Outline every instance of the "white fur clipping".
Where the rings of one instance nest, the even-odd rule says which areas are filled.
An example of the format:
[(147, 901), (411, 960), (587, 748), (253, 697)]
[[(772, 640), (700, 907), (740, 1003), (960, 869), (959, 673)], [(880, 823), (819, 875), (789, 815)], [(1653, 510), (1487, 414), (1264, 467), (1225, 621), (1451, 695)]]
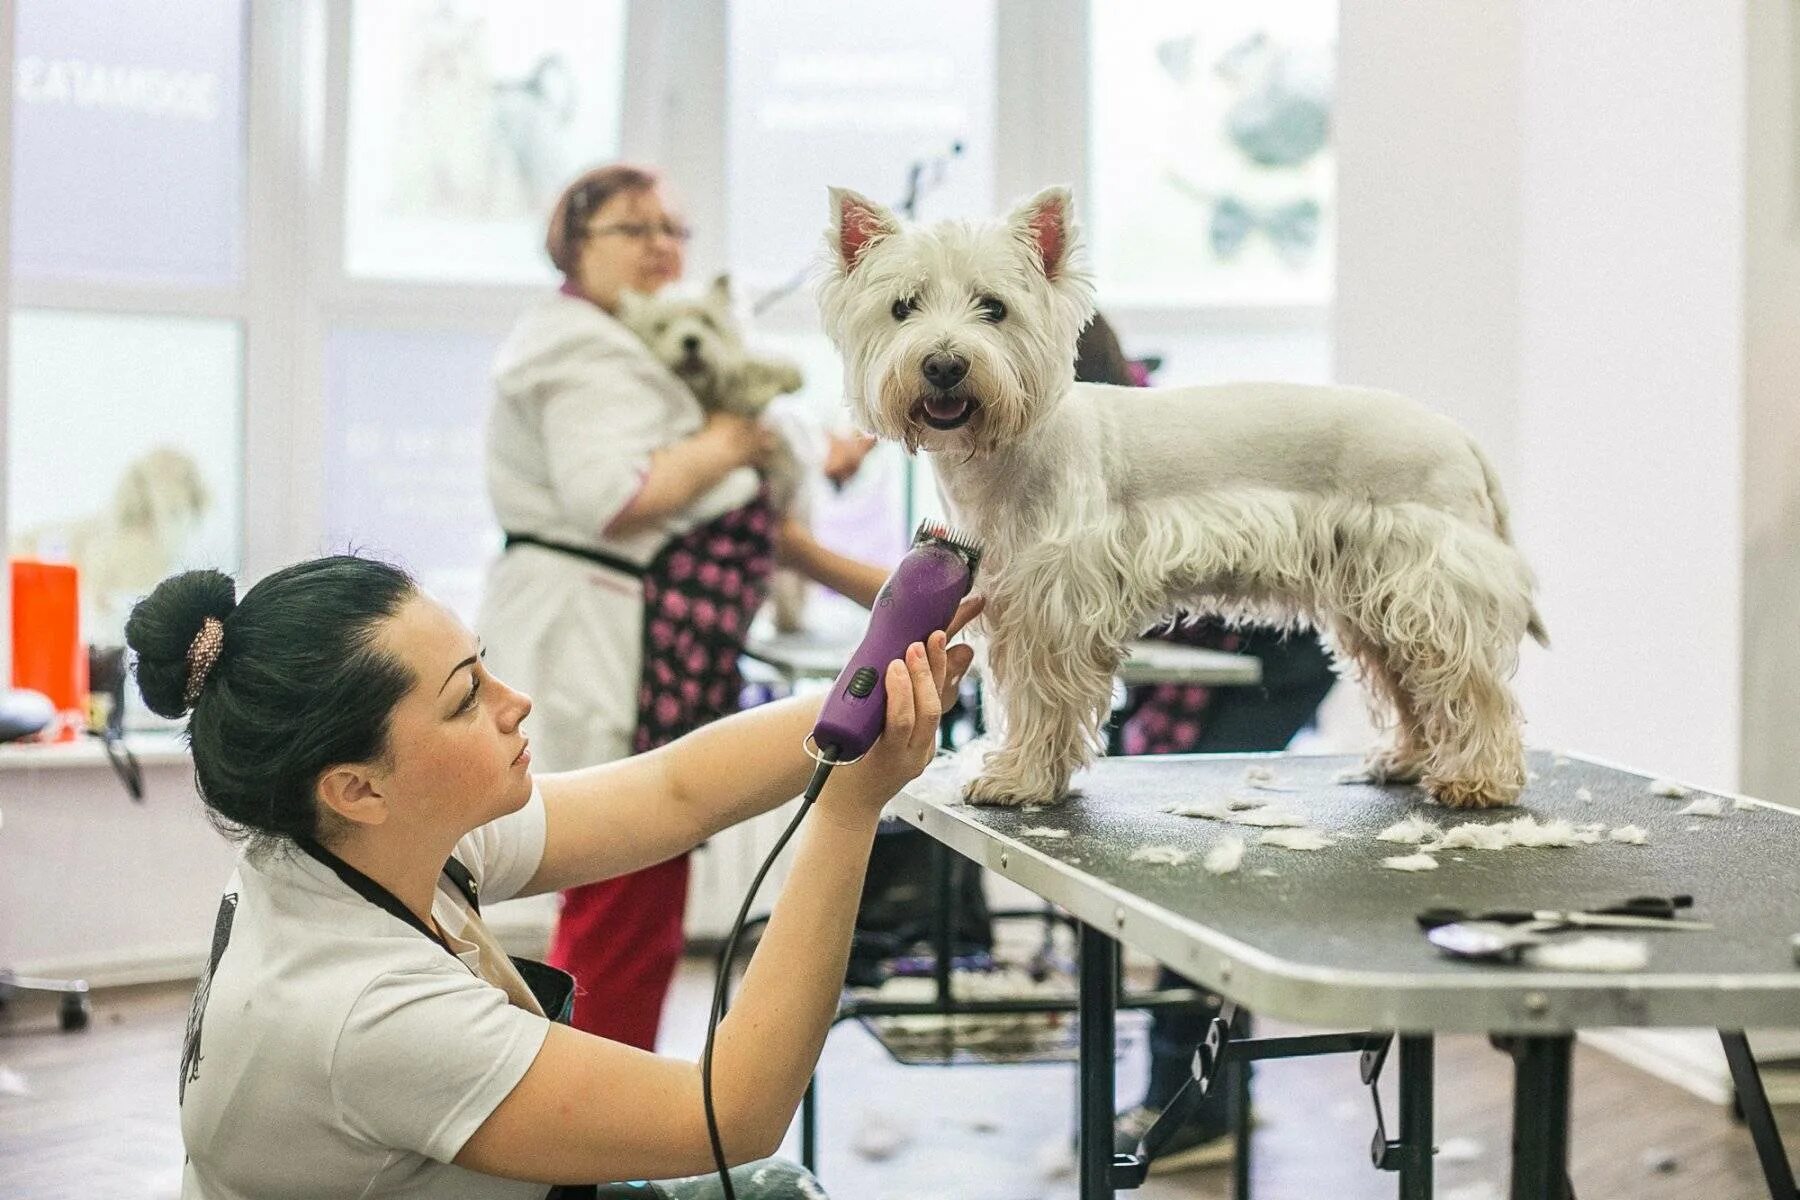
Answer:
[(1541, 824), (1531, 815), (1522, 815), (1511, 820), (1491, 823), (1468, 822), (1451, 828), (1435, 841), (1421, 845), (1422, 852), (1434, 853), (1447, 849), (1467, 848), (1488, 851), (1496, 851), (1517, 848), (1565, 847), (1598, 843), (1603, 825), (1585, 825), (1578, 828), (1565, 819), (1557, 818)]
[(1306, 823), (1304, 817), (1285, 811), (1267, 807), (1233, 813), (1229, 819), (1238, 824), (1262, 828), (1303, 827)]
[(1246, 768), (1244, 775), (1244, 780), (1246, 784), (1253, 786), (1278, 783), (1278, 779), (1275, 771), (1267, 766), (1256, 765)]
[(1160, 811), (1176, 816), (1205, 819), (1263, 828), (1305, 826), (1305, 819), (1298, 815), (1271, 807), (1264, 801), (1245, 798), (1232, 798), (1224, 801), (1211, 800), (1163, 805)]
[(1223, 875), (1237, 871), (1245, 855), (1246, 845), (1242, 838), (1232, 835), (1226, 835), (1207, 852), (1203, 864), (1205, 870), (1214, 875)]
[(1611, 972), (1628, 972), (1642, 969), (1648, 962), (1648, 945), (1643, 939), (1596, 935), (1584, 935), (1578, 937), (1552, 939), (1525, 950), (1524, 957), (1532, 966), (1552, 970)]
[(1258, 837), (1258, 844), (1298, 851), (1316, 851), (1336, 844), (1333, 840), (1317, 829), (1305, 828), (1281, 828), (1269, 829)]
[(1723, 816), (1723, 804), (1720, 798), (1712, 796), (1703, 796), (1692, 799), (1688, 804), (1678, 811), (1677, 815), (1702, 816), (1716, 818)]
[(1071, 835), (1068, 830), (1049, 827), (1034, 827), (1020, 830), (1018, 836), (1024, 838), (1055, 839), (1066, 839)]
[(1630, 824), (1613, 829), (1608, 836), (1612, 842), (1630, 845), (1643, 845), (1647, 843), (1647, 836), (1645, 830), (1634, 824)]
[(1130, 861), (1164, 865), (1179, 865), (1186, 862), (1192, 856), (1192, 852), (1168, 845), (1144, 845), (1139, 847), (1129, 856)]
[(1667, 780), (1659, 779), (1651, 782), (1647, 789), (1650, 794), (1667, 798), (1683, 798), (1689, 795), (1689, 790), (1681, 785)]
[(865, 1109), (852, 1140), (852, 1149), (859, 1157), (869, 1161), (883, 1161), (893, 1158), (913, 1140), (913, 1135), (906, 1122), (889, 1113)]
[(1575, 795), (1577, 800), (1585, 803), (1589, 803), (1593, 801), (1593, 796), (1590, 789), (1584, 787), (1577, 789)]
[(1378, 840), (1403, 844), (1415, 845), (1438, 838), (1442, 835), (1442, 828), (1435, 822), (1422, 816), (1415, 814), (1389, 826), (1376, 836)]
[(1412, 872), (1430, 871), (1438, 868), (1438, 861), (1429, 854), (1421, 852), (1409, 855), (1388, 857), (1381, 860), (1381, 867), (1393, 870)]

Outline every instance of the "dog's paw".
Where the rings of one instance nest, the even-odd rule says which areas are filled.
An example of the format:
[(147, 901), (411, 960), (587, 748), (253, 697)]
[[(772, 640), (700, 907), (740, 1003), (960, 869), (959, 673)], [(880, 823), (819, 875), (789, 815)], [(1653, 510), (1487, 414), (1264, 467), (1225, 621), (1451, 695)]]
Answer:
[(1066, 785), (1058, 786), (1048, 782), (1033, 784), (1027, 779), (1012, 774), (986, 773), (969, 782), (964, 793), (965, 801), (971, 805), (1000, 807), (1043, 806), (1058, 804), (1070, 794)]
[(1513, 804), (1522, 789), (1522, 784), (1516, 781), (1479, 778), (1445, 779), (1427, 776), (1424, 785), (1432, 798), (1445, 807), (1459, 809), (1502, 807)]

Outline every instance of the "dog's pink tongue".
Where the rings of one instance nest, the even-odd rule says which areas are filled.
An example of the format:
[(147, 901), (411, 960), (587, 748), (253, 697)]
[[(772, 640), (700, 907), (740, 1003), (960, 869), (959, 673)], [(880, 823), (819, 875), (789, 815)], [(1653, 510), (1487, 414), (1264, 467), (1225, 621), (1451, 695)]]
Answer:
[(937, 420), (946, 421), (953, 420), (963, 415), (968, 406), (968, 401), (961, 397), (938, 395), (932, 395), (925, 398), (925, 407), (930, 416)]

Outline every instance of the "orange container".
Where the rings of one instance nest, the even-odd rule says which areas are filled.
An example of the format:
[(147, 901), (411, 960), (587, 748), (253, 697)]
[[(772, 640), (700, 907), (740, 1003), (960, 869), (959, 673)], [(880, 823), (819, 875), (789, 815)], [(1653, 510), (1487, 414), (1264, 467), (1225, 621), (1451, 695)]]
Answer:
[(78, 571), (73, 565), (20, 559), (11, 560), (11, 589), (13, 686), (35, 690), (48, 696), (60, 714), (49, 740), (61, 741), (74, 740), (85, 723), (88, 694), (87, 657), (80, 634), (79, 619)]

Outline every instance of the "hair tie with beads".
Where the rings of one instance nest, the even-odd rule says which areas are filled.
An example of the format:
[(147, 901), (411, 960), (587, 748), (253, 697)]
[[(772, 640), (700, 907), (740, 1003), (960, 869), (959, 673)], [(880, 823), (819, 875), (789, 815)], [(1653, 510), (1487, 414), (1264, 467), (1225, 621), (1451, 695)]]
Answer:
[(222, 648), (223, 634), (222, 620), (213, 616), (206, 616), (186, 655), (187, 673), (184, 701), (189, 709), (194, 706), (210, 672), (218, 659)]

